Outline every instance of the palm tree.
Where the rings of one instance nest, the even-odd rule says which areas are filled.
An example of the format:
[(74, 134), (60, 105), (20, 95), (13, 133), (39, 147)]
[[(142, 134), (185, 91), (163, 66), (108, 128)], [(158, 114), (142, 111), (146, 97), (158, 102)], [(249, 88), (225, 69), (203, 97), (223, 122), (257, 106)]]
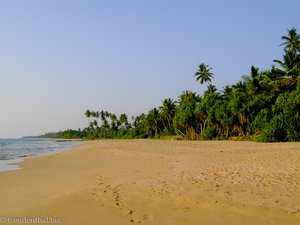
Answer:
[(85, 115), (88, 119), (91, 117), (91, 111), (90, 110), (86, 110)]
[(137, 132), (140, 137), (148, 137), (149, 133), (149, 130), (147, 124), (147, 116), (143, 113), (139, 115), (134, 118), (133, 122), (133, 126), (134, 128)]
[(124, 113), (120, 115), (119, 120), (120, 124), (125, 126), (123, 127), (127, 130), (129, 127), (128, 118), (126, 114)]
[(286, 51), (284, 56), (283, 54), (283, 61), (278, 60), (274, 60), (274, 62), (278, 63), (283, 69), (282, 73), (289, 77), (295, 77), (299, 76), (300, 57), (300, 56), (295, 53), (297, 52), (291, 51), (287, 51)]
[(175, 114), (176, 109), (176, 105), (175, 101), (170, 98), (163, 100), (163, 104), (160, 108), (162, 117), (163, 119), (167, 120), (168, 126), (167, 128), (169, 132), (170, 131), (173, 130), (171, 122)]
[[(88, 123), (90, 127), (90, 121), (91, 113), (91, 112), (88, 108), (88, 110), (86, 110), (85, 115), (88, 119)], [(88, 134), (90, 137), (91, 133), (90, 128), (91, 127), (86, 128), (88, 129)]]
[(212, 78), (213, 78), (213, 73), (210, 71), (213, 69), (208, 67), (210, 66), (203, 64), (205, 63), (201, 63), (199, 66), (199, 67), (198, 71), (194, 74), (196, 76), (196, 80), (200, 82), (200, 84), (206, 83), (210, 83)]
[(229, 99), (231, 97), (232, 91), (232, 87), (228, 86), (230, 85), (225, 85), (227, 86), (223, 87), (223, 89), (221, 93), (222, 93), (222, 97), (225, 99)]
[(102, 124), (102, 127), (106, 129), (107, 128), (109, 128), (109, 125), (107, 119), (107, 112), (102, 110), (101, 112), (100, 110), (100, 116)]
[(245, 92), (246, 90), (246, 86), (244, 82), (242, 81), (237, 82), (235, 85), (232, 86), (234, 91)]
[(115, 114), (111, 113), (110, 112), (111, 125), (111, 129), (115, 131), (119, 130), (118, 129), (118, 125), (119, 125), (117, 116)]
[(146, 118), (146, 122), (150, 131), (152, 135), (152, 137), (157, 137), (159, 132), (159, 119), (160, 115), (159, 114), (159, 110), (156, 108), (152, 108), (148, 113)]
[(278, 63), (283, 69), (284, 70), (280, 70), (282, 74), (289, 78), (291, 78), (291, 83), (295, 83), (299, 77), (300, 75), (300, 53), (299, 55), (300, 49), (300, 34), (297, 34), (297, 30), (293, 27), (292, 29), (288, 30), (288, 36), (282, 36), (281, 39), (285, 41), (280, 45), (284, 45), (285, 55), (283, 55), (283, 61), (278, 60), (274, 60), (274, 62)]
[(259, 68), (257, 67), (251, 66), (251, 76), (252, 84), (255, 88), (259, 88)]
[(98, 124), (99, 122), (98, 120), (100, 116), (100, 112), (98, 111), (95, 112), (95, 117), (96, 117)]
[(187, 90), (183, 92), (179, 97), (179, 103), (186, 101), (195, 101), (199, 100), (199, 96), (194, 92)]
[(300, 34), (297, 34), (297, 32), (295, 28), (294, 27), (289, 30), (288, 31), (288, 36), (282, 36), (281, 39), (285, 41), (279, 46), (285, 46), (284, 49), (284, 50), (288, 51), (297, 52), (295, 51), (300, 51)]
[(197, 105), (198, 105), (201, 100), (201, 97), (196, 94), (195, 92), (189, 91), (184, 91), (179, 97), (179, 102), (173, 121), (173, 125), (176, 130), (176, 132), (181, 134), (184, 137), (189, 139), (193, 139), (190, 134), (195, 132), (194, 132), (198, 122), (196, 118), (196, 113), (195, 113)]
[(217, 90), (216, 86), (215, 86), (211, 84), (210, 83), (207, 87), (207, 89), (204, 94), (206, 95), (209, 94), (213, 94), (217, 92)]

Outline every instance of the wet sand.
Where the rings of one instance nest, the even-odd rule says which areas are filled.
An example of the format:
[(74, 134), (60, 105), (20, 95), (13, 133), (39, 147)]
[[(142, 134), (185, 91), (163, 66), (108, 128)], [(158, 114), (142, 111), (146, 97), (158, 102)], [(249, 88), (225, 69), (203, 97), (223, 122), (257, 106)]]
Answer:
[(221, 224), (242, 225), (293, 225), (300, 224), (300, 143), (274, 143), (270, 144), (249, 142), (215, 141), (206, 142), (147, 140), (106, 140), (100, 141), (86, 142), (70, 151), (46, 156), (41, 156), (28, 159), (19, 165), (24, 169), (15, 171), (0, 172), (0, 223), (5, 224), (21, 224), (16, 222), (8, 223), (8, 219), (21, 218), (50, 218), (61, 219), (60, 224), (73, 225), (102, 225), (150, 224), (157, 225), (217, 225)]

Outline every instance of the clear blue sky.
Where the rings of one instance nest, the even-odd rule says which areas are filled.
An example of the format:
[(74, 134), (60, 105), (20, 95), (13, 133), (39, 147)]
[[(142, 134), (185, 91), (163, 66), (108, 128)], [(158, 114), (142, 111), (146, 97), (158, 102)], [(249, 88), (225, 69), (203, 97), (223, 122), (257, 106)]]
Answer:
[(248, 74), (252, 64), (266, 70), (273, 64), (272, 59), (281, 59), (280, 37), (286, 34), (287, 29), (295, 26), (300, 33), (300, 0), (275, 1), (261, 0), (194, 1), (190, 0), (94, 0), (0, 0), (0, 137), (18, 137), (24, 135), (34, 135), (62, 129), (84, 127), (87, 121), (83, 114), (87, 108), (97, 110), (107, 110), (118, 114), (124, 112), (130, 115), (137, 115), (161, 104), (161, 100), (170, 97), (175, 99), (185, 90), (197, 91), (200, 95), (206, 88), (196, 82), (193, 75), (199, 63), (203, 62), (213, 67), (214, 77), (213, 83), (220, 89), (223, 85), (236, 83), (243, 74)]

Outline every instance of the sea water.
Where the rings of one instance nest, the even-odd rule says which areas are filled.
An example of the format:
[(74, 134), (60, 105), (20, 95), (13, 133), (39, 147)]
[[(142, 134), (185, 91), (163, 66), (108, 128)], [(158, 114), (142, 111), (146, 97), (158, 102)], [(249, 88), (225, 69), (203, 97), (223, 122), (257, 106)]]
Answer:
[(17, 165), (13, 164), (23, 161), (24, 158), (36, 155), (54, 153), (68, 150), (74, 147), (80, 143), (79, 141), (71, 141), (51, 139), (33, 138), (21, 138), (17, 139), (0, 139), (0, 171), (4, 171), (20, 169)]

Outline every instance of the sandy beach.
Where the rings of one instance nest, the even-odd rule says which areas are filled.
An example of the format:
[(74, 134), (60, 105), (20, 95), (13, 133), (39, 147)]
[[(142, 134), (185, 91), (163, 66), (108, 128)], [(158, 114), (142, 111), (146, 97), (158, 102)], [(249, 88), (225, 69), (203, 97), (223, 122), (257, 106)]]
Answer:
[(41, 220), (47, 218), (54, 222), (69, 225), (113, 225), (140, 224), (163, 225), (241, 225), (300, 225), (300, 143), (264, 143), (221, 141), (199, 142), (151, 140), (105, 140), (86, 142), (72, 150), (52, 155), (30, 158), (21, 163), (22, 170), (4, 172), (0, 173), (0, 224), (20, 224), (21, 219), (39, 218), (42, 224), (49, 224)]

